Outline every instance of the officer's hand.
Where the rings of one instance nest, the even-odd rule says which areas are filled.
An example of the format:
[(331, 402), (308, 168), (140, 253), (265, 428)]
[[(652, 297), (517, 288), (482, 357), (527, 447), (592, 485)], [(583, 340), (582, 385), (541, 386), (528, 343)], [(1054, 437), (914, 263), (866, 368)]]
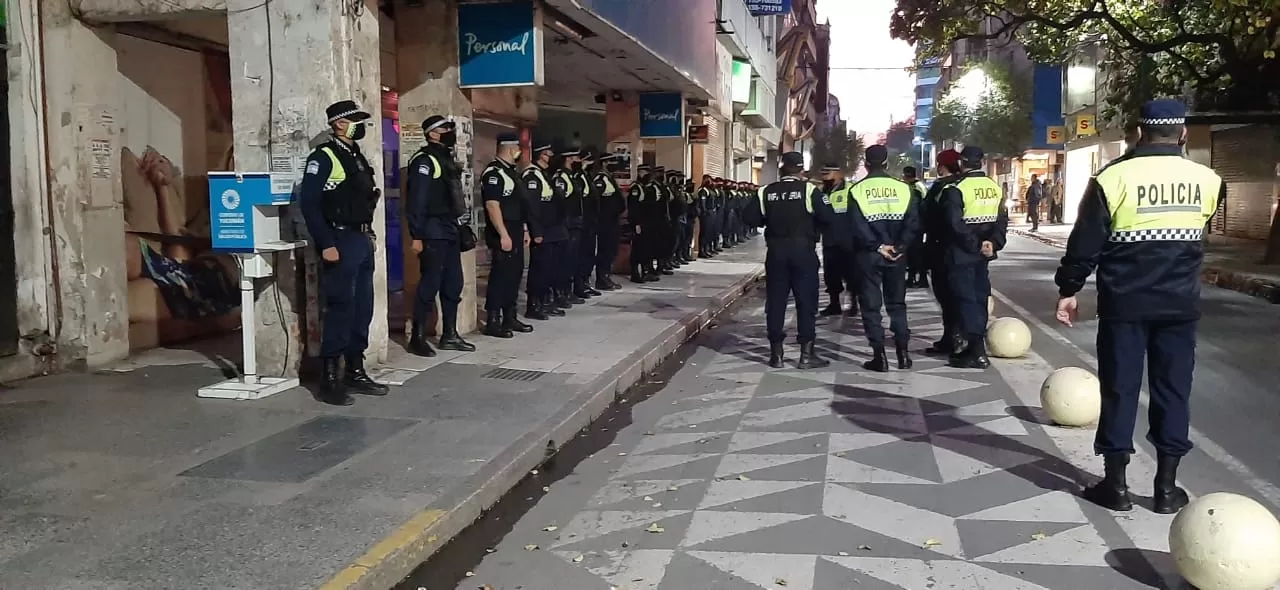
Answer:
[(889, 245), (881, 245), (876, 251), (884, 258), (891, 261), (895, 259), (895, 251), (893, 246)]
[(634, 233), (638, 235), (642, 233), (641, 228), (640, 226), (635, 226), (634, 229)]
[(1070, 297), (1060, 297), (1057, 306), (1056, 315), (1056, 319), (1061, 323), (1068, 327), (1072, 327), (1077, 316), (1078, 304), (1076, 297), (1072, 296)]
[(533, 242), (537, 244), (542, 244), (543, 242), (543, 237), (539, 236), (534, 238), (533, 237)]
[(982, 255), (988, 258), (994, 257), (995, 253), (995, 249), (993, 243), (989, 241), (983, 241), (981, 245), (981, 251)]
[(505, 236), (500, 238), (500, 247), (503, 252), (511, 252), (513, 248), (513, 244), (512, 240), (509, 236)]
[(422, 240), (413, 240), (411, 244), (411, 248), (415, 254), (421, 254), (424, 249), (424, 245)]
[(334, 263), (338, 262), (340, 258), (339, 252), (336, 247), (330, 247), (323, 250), (321, 254), (323, 260), (327, 262)]

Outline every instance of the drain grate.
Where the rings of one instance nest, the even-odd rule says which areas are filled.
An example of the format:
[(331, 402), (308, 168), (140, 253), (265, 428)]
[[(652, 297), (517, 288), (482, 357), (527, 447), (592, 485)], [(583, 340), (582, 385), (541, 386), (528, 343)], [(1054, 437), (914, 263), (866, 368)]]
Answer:
[(544, 371), (526, 370), (503, 368), (499, 368), (490, 371), (482, 375), (483, 378), (506, 380), (512, 381), (527, 382), (534, 381), (547, 373)]

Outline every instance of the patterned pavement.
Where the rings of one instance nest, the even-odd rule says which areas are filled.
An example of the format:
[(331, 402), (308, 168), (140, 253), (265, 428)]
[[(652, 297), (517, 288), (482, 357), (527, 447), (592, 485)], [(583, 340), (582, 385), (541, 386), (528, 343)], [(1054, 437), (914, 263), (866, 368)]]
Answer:
[[(869, 352), (857, 318), (819, 320), (819, 346), (835, 363), (825, 371), (769, 370), (760, 300), (753, 300), (734, 318), (696, 342), (699, 348), (657, 395), (635, 407), (632, 424), (618, 433), (615, 444), (585, 460), (529, 512), (458, 589), (591, 590), (836, 589), (935, 589), (1064, 590), (1181, 587), (1167, 552), (1168, 516), (1155, 515), (1141, 501), (1132, 513), (1115, 515), (1077, 499), (1072, 493), (1096, 476), (1101, 465), (1091, 452), (1092, 430), (1048, 426), (1037, 409), (1039, 385), (1053, 368), (1036, 351), (1019, 360), (999, 360), (987, 371), (951, 369), (940, 359), (917, 354), (914, 370), (875, 374), (860, 369)], [(921, 350), (942, 332), (937, 307), (924, 291), (912, 291), (909, 301), (914, 350)], [(1131, 463), (1130, 477), (1136, 496), (1149, 497), (1155, 461), (1141, 451)], [(798, 350), (790, 344), (788, 366), (793, 367)]]

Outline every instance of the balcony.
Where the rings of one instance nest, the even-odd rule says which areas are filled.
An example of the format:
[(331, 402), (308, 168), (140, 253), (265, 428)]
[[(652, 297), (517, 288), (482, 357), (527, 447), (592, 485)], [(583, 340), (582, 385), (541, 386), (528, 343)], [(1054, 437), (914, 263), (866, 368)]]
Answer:
[(752, 85), (751, 98), (739, 115), (744, 122), (756, 129), (766, 130), (778, 127), (775, 104), (776, 100), (776, 95), (773, 89), (769, 88), (759, 79), (754, 79)]
[(750, 61), (756, 75), (761, 79), (766, 81), (770, 89), (776, 93), (776, 59), (759, 18), (753, 16), (749, 13), (744, 0), (722, 0), (719, 15), (720, 22), (717, 28), (717, 35), (721, 42), (737, 59)]

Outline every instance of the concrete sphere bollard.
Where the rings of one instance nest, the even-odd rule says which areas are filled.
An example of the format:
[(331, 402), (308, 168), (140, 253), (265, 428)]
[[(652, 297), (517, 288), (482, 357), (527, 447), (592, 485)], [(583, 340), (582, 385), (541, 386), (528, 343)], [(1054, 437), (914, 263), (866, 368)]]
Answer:
[(1219, 491), (1196, 499), (1181, 510), (1172, 522), (1169, 535), (1169, 544), (1178, 572), (1189, 582), (1201, 590), (1270, 590), (1280, 579), (1280, 521), (1264, 506), (1247, 497)]
[(1031, 347), (1031, 333), (1026, 324), (1019, 319), (1010, 317), (1000, 318), (991, 323), (987, 336), (988, 352), (993, 356), (1003, 358), (1018, 358), (1024, 356)]
[(1040, 392), (1041, 406), (1045, 413), (1055, 424), (1071, 427), (1080, 427), (1096, 423), (1101, 412), (1100, 381), (1091, 371), (1077, 367), (1066, 367), (1054, 371), (1043, 383)]

